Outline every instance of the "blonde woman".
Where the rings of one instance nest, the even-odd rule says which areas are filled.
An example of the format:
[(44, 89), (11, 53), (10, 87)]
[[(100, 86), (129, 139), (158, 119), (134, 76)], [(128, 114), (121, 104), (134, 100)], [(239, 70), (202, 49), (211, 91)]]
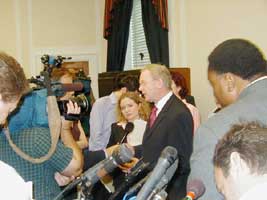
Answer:
[[(142, 143), (143, 134), (145, 130), (147, 122), (150, 112), (150, 107), (148, 103), (136, 92), (127, 92), (121, 96), (118, 102), (117, 107), (117, 119), (119, 120), (111, 125), (111, 134), (108, 145), (109, 146), (120, 143), (125, 142), (129, 143), (132, 146), (136, 146)], [(129, 127), (129, 123), (132, 124)]]

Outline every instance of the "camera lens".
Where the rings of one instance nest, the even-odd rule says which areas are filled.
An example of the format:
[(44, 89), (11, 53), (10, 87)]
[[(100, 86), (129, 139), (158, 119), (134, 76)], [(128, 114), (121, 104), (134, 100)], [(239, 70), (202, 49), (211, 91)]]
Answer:
[(69, 99), (74, 103), (78, 103), (77, 104), (81, 109), (81, 114), (87, 113), (89, 109), (89, 104), (88, 100), (84, 94), (81, 94), (76, 96), (72, 98)]
[[(89, 109), (89, 104), (88, 100), (84, 94), (79, 94), (81, 95), (78, 95), (74, 97), (70, 98), (70, 99), (73, 103), (77, 103), (77, 105), (81, 108), (81, 112), (80, 115), (82, 115), (88, 113)], [(61, 101), (57, 101), (60, 113), (62, 115), (67, 113), (67, 103), (70, 101), (68, 100), (59, 100)]]

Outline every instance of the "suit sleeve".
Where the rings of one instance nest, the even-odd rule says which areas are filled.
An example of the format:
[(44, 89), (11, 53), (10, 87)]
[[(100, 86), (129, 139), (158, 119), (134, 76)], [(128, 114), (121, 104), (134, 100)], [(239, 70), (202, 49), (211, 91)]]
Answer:
[(192, 153), (193, 147), (193, 122), (191, 114), (188, 112), (182, 112), (175, 118), (176, 122), (172, 122), (169, 128), (168, 139), (168, 145), (172, 146), (176, 148), (178, 152), (178, 156), (179, 160), (178, 167), (175, 173), (174, 177), (169, 184), (170, 189), (169, 192), (169, 199), (179, 199), (184, 197), (186, 190), (187, 181), (190, 171), (190, 157)]
[(202, 125), (198, 128), (194, 138), (194, 151), (193, 153), (190, 161), (191, 165), (191, 172), (189, 178), (189, 180), (198, 179), (202, 181), (204, 183), (206, 190), (204, 194), (199, 200), (203, 200), (212, 197), (216, 197), (218, 200), (218, 194), (214, 180), (213, 173), (213, 165), (212, 160), (214, 152), (214, 150), (218, 140), (216, 136), (216, 133), (211, 129)]
[(177, 122), (175, 124), (173, 121), (173, 128), (169, 128), (168, 141), (168, 145), (173, 146), (177, 149), (178, 153), (179, 161), (179, 173), (188, 173), (190, 169), (189, 163), (190, 161), (190, 157), (192, 153), (193, 149), (193, 122), (190, 113), (182, 113), (176, 118)]
[(83, 169), (84, 171), (90, 168), (99, 162), (105, 159), (106, 158), (105, 156), (105, 152), (103, 150), (95, 151), (90, 151), (87, 149), (85, 149), (83, 153), (84, 157), (84, 167)]
[(97, 150), (102, 146), (101, 141), (101, 129), (103, 125), (103, 115), (101, 107), (102, 106), (102, 102), (96, 101), (93, 105), (90, 115), (90, 135), (89, 144), (89, 148), (91, 151), (95, 151)]

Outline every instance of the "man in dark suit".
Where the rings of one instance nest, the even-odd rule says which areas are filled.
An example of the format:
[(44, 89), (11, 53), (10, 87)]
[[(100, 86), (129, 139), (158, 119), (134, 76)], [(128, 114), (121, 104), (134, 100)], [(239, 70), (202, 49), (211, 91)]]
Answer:
[(137, 151), (141, 151), (141, 155), (145, 161), (149, 162), (154, 165), (155, 165), (163, 149), (167, 146), (172, 146), (176, 148), (178, 152), (179, 162), (178, 167), (174, 176), (167, 187), (168, 199), (171, 200), (183, 198), (186, 194), (186, 189), (187, 179), (190, 172), (190, 164), (189, 162), (192, 151), (193, 127), (193, 121), (190, 112), (182, 101), (181, 101), (171, 92), (171, 76), (169, 71), (165, 66), (156, 64), (151, 64), (146, 66), (142, 69), (139, 81), (140, 85), (139, 89), (142, 93), (147, 101), (152, 102), (156, 108), (156, 119), (148, 123), (144, 134), (142, 146), (140, 148), (136, 148)]

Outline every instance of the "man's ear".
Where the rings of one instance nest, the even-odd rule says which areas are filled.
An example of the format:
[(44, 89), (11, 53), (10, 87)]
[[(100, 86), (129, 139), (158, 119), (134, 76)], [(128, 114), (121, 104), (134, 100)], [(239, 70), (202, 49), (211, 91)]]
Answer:
[(231, 93), (232, 92), (235, 90), (236, 86), (236, 79), (234, 74), (227, 72), (229, 73), (226, 73), (222, 76), (224, 76), (224, 80), (226, 84), (227, 90), (227, 91)]
[(121, 90), (122, 93), (126, 93), (127, 92), (127, 88), (126, 87), (122, 87)]
[(237, 152), (232, 152), (230, 156), (230, 172), (232, 175), (236, 180), (240, 180), (240, 177), (242, 177), (246, 174), (249, 174), (250, 172), (250, 170), (248, 166), (245, 161), (241, 158), (239, 153)]
[(156, 87), (158, 88), (162, 88), (164, 84), (162, 78), (161, 80), (160, 78), (156, 80)]

